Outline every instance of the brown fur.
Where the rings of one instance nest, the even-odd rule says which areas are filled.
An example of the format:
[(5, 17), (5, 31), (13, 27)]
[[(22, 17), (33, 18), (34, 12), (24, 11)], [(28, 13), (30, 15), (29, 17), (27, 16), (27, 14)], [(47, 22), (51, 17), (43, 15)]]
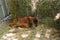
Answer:
[[(33, 27), (37, 24), (34, 23), (34, 19), (35, 20), (38, 18), (35, 19), (35, 17), (29, 16), (24, 16), (22, 17), (18, 17), (14, 19), (13, 18), (10, 22), (10, 25), (11, 27), (15, 25), (17, 26), (15, 27), (19, 27), (19, 26), (23, 28), (26, 28)], [(37, 20), (37, 21), (38, 21), (39, 20)]]

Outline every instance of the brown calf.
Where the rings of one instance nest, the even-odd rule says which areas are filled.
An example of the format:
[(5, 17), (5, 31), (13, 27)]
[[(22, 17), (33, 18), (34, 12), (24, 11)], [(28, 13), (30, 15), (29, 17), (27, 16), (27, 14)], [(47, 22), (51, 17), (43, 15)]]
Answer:
[(24, 16), (22, 17), (18, 17), (14, 19), (11, 20), (10, 24), (11, 28), (12, 26), (16, 27), (20, 27), (25, 28), (34, 27), (38, 25), (38, 21), (37, 17), (28, 16)]

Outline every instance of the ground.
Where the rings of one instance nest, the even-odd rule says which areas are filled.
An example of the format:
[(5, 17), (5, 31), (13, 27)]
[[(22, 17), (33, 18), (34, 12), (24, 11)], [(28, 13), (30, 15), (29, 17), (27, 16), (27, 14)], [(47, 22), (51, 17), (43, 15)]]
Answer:
[(0, 27), (0, 40), (10, 40), (8, 39), (13, 40), (60, 40), (60, 29), (59, 31), (55, 28), (51, 27), (47, 27), (47, 25), (45, 24), (39, 24), (37, 27), (33, 28), (11, 28), (8, 26), (8, 22), (3, 23)]

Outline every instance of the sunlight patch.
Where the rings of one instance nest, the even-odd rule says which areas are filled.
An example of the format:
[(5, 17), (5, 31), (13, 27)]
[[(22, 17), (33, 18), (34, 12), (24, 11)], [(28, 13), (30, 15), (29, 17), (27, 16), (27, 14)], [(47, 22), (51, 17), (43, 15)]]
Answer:
[(39, 2), (39, 0), (31, 0), (31, 2), (32, 6), (31, 4), (32, 12), (34, 12), (36, 10), (37, 2)]
[(28, 37), (28, 34), (22, 34), (21, 37), (24, 38)]
[(10, 33), (3, 35), (3, 37), (2, 38), (6, 40), (19, 40), (16, 38), (16, 34), (12, 33)]
[(57, 13), (57, 14), (54, 19), (55, 20), (59, 19), (60, 17), (60, 13)]
[(35, 36), (36, 38), (40, 38), (40, 33), (38, 31)]
[(45, 35), (46, 38), (49, 38), (51, 34), (51, 29), (47, 29)]

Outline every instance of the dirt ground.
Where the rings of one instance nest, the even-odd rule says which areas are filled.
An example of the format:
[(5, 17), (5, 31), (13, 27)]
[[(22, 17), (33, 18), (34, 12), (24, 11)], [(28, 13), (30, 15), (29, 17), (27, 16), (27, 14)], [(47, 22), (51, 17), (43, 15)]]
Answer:
[(0, 40), (60, 40), (60, 30), (58, 31), (57, 29), (49, 27), (46, 26), (48, 25), (40, 24), (39, 23), (38, 27), (32, 28), (11, 28), (6, 24), (9, 24), (5, 22), (5, 24), (4, 22), (1, 26), (3, 27), (0, 27)]

